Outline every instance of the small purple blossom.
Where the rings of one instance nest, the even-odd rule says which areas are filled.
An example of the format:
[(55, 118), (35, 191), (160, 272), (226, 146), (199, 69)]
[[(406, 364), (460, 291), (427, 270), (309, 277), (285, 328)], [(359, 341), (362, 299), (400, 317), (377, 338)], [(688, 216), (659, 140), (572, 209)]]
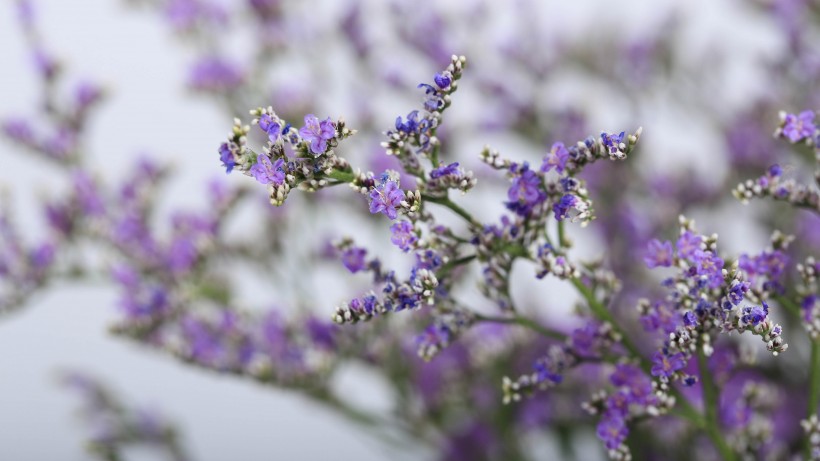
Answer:
[(542, 164), (541, 169), (542, 172), (549, 172), (554, 168), (557, 173), (563, 173), (569, 158), (569, 153), (562, 142), (554, 143), (549, 153), (545, 157)]
[(263, 184), (272, 184), (276, 186), (283, 184), (285, 179), (285, 175), (283, 170), (284, 160), (280, 158), (274, 164), (265, 154), (259, 154), (257, 158), (257, 163), (251, 167), (250, 171), (256, 180)]
[(804, 139), (813, 137), (816, 127), (814, 123), (815, 113), (812, 111), (804, 111), (797, 115), (793, 114), (786, 114), (784, 119), (783, 134), (788, 138), (790, 142), (795, 143)]
[(364, 270), (366, 267), (366, 250), (358, 247), (350, 247), (343, 252), (341, 257), (343, 265), (352, 273), (355, 273)]
[(449, 88), (451, 84), (452, 80), (451, 76), (445, 73), (445, 74), (436, 73), (434, 76), (434, 81), (439, 88), (443, 90)]
[(676, 371), (683, 369), (686, 365), (686, 359), (682, 353), (675, 353), (670, 356), (658, 350), (653, 357), (652, 362), (651, 375), (658, 377), (670, 378)]
[(226, 170), (226, 174), (231, 173), (236, 163), (235, 158), (233, 153), (229, 147), (227, 142), (221, 144), (219, 148), (220, 158), (221, 161)]
[(601, 138), (604, 145), (607, 149), (610, 154), (616, 154), (621, 151), (621, 145), (624, 139), (625, 134), (624, 130), (618, 134), (608, 134), (605, 132), (601, 132)]
[(374, 214), (378, 213), (382, 213), (392, 220), (396, 219), (398, 214), (397, 209), (401, 204), (405, 197), (404, 193), (396, 182), (392, 180), (387, 180), (370, 191), (370, 213)]
[(413, 134), (418, 132), (422, 126), (418, 118), (419, 111), (415, 110), (410, 112), (407, 116), (404, 122), (400, 116), (396, 118), (395, 126), (397, 131), (403, 132), (407, 134)]
[(694, 256), (696, 251), (701, 249), (702, 237), (699, 235), (690, 231), (685, 231), (679, 238), (676, 244), (679, 256), (682, 258), (691, 260)]
[(437, 179), (443, 176), (451, 175), (456, 176), (460, 175), (459, 166), (459, 162), (455, 162), (448, 165), (439, 167), (434, 169), (430, 172), (430, 177), (433, 179)]
[(769, 312), (768, 304), (764, 301), (761, 306), (750, 306), (743, 309), (741, 318), (741, 322), (746, 325), (756, 326), (765, 321)]
[(723, 280), (722, 269), (725, 262), (711, 251), (706, 251), (698, 250), (694, 252), (693, 261), (695, 264), (697, 274), (705, 279), (710, 288), (717, 288), (722, 284)]
[(652, 239), (649, 243), (644, 257), (644, 261), (648, 268), (663, 267), (671, 267), (673, 260), (673, 251), (671, 242), (667, 241), (661, 242), (657, 239)]
[(415, 234), (413, 224), (408, 221), (401, 221), (392, 225), (390, 229), (392, 235), (391, 238), (391, 242), (400, 248), (402, 251), (407, 252), (412, 249), (412, 246), (419, 240)]
[(508, 197), (507, 208), (521, 216), (527, 216), (532, 213), (533, 208), (537, 205), (543, 202), (546, 198), (546, 194), (542, 189), (541, 180), (535, 172), (529, 169), (529, 165), (525, 163), (522, 165), (514, 165), (509, 169), (514, 173), (518, 173), (513, 179), (510, 187), (508, 190)]
[(268, 136), (271, 143), (275, 142), (282, 137), (284, 133), (283, 128), (279, 120), (275, 119), (269, 114), (262, 114), (258, 120), (258, 124), (259, 128), (263, 130)]
[(552, 211), (555, 215), (555, 220), (562, 221), (568, 217), (570, 212), (573, 208), (577, 208), (581, 202), (579, 198), (572, 194), (566, 194), (552, 207)]
[(329, 140), (333, 139), (335, 135), (335, 126), (329, 117), (323, 121), (319, 121), (317, 117), (313, 114), (309, 114), (304, 117), (305, 125), (299, 131), (300, 136), (309, 143), (311, 152), (316, 155), (320, 155), (326, 152)]
[(604, 443), (607, 449), (612, 450), (618, 449), (625, 440), (629, 432), (624, 418), (616, 412), (606, 412), (601, 419), (597, 426), (596, 432), (598, 436)]

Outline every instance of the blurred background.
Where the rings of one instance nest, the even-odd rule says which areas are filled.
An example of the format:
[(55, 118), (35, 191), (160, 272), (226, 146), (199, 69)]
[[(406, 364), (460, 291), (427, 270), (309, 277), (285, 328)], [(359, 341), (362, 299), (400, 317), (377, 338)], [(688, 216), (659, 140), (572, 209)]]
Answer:
[[(762, 221), (767, 208), (739, 206), (728, 191), (739, 179), (759, 175), (763, 167), (790, 154), (771, 140), (779, 109), (794, 112), (816, 106), (820, 60), (810, 45), (819, 43), (815, 18), (819, 7), (810, 0), (734, 1), (692, 1), (564, 2), (463, 0), (451, 2), (170, 0), (166, 1), (38, 0), (32, 4), (42, 47), (65, 65), (64, 93), (86, 79), (101, 85), (106, 97), (84, 128), (82, 149), (87, 163), (102, 177), (113, 182), (127, 175), (137, 157), (148, 156), (170, 162), (175, 178), (161, 191), (161, 209), (208, 208), (204, 185), (214, 178), (239, 186), (249, 180), (236, 174), (226, 178), (216, 154), (236, 115), (248, 120), (247, 109), (270, 105), (297, 124), (304, 113), (344, 118), (361, 133), (341, 149), (354, 164), (378, 172), (381, 133), (420, 103), (417, 86), (448, 64), (451, 53), (467, 55), (469, 65), (442, 134), (448, 157), (477, 172), (479, 187), (463, 201), (484, 221), (495, 220), (504, 209), (497, 192), (504, 189), (503, 178), (493, 179), (477, 158), (482, 145), (489, 144), (509, 157), (537, 162), (555, 140), (571, 144), (589, 134), (645, 128), (634, 171), (616, 170), (608, 180), (644, 198), (631, 206), (653, 207), (652, 216), (634, 224), (640, 235), (674, 231), (676, 215), (683, 211), (698, 219), (704, 233), (718, 232), (727, 251), (765, 247), (770, 231)], [(200, 460), (327, 459), (422, 459), (435, 456), (426, 448), (403, 448), (402, 454), (343, 418), (297, 394), (190, 367), (110, 334), (109, 327), (118, 316), (116, 287), (93, 281), (56, 283), (26, 301), (25, 306), (0, 321), (0, 458), (11, 460), (88, 460), (82, 441), (88, 431), (77, 420), (78, 398), (56, 383), (60, 370), (83, 370), (111, 384), (125, 399), (158, 409), (179, 427), (192, 458)], [(0, 138), (0, 185), (11, 194), (16, 220), (26, 240), (35, 241), (46, 235), (40, 203), (67, 188), (66, 178), (47, 161), (28, 154), (13, 139)], [(0, 78), (0, 117), (26, 116), (36, 125), (43, 89), (16, 2), (5, 2), (0, 11), (0, 52), (6, 69)], [(243, 292), (242, 301), (249, 305), (312, 304), (318, 317), (327, 318), (350, 291), (349, 281), (318, 271), (309, 278), (325, 279), (321, 293), (286, 274), (278, 285), (257, 281)], [(344, 209), (320, 220), (309, 213), (286, 231), (284, 242), (299, 242), (351, 234), (401, 260), (381, 227), (343, 219)], [(386, 409), (391, 393), (381, 376), (354, 365), (340, 372), (335, 385), (364, 407)], [(544, 293), (572, 297), (561, 285), (522, 278), (513, 290), (522, 305), (536, 306)], [(579, 235), (579, 255), (593, 255), (619, 237), (593, 225)], [(577, 440), (584, 460), (602, 456), (591, 431)], [(556, 457), (553, 440), (533, 444), (535, 452)], [(797, 230), (817, 231), (817, 219), (798, 216)], [(286, 271), (300, 271), (298, 251), (282, 262)], [(153, 453), (136, 450), (132, 459), (156, 459)], [(247, 214), (238, 226), (253, 226), (254, 213)], [(265, 192), (258, 189), (260, 209), (265, 206)], [(299, 211), (297, 199), (285, 206)], [(326, 193), (350, 197), (347, 190)], [(546, 316), (561, 319), (560, 309)], [(466, 296), (481, 297), (468, 288)]]

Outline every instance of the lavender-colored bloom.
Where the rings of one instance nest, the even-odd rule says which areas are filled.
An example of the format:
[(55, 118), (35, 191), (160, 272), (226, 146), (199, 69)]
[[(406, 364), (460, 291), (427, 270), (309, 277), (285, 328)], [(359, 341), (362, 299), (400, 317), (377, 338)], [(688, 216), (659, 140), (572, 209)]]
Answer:
[(596, 432), (598, 436), (604, 443), (607, 449), (612, 450), (616, 450), (626, 439), (629, 433), (626, 422), (622, 416), (616, 412), (605, 412), (597, 426)]
[(222, 143), (219, 148), (220, 158), (221, 161), (226, 170), (226, 174), (230, 174), (236, 164), (234, 155), (229, 147), (228, 143)]
[(622, 144), (624, 139), (625, 134), (624, 130), (618, 134), (608, 134), (605, 132), (601, 132), (601, 138), (604, 145), (608, 150), (610, 154), (615, 154), (621, 150), (620, 144)]
[(322, 155), (327, 149), (328, 141), (334, 138), (335, 134), (335, 127), (330, 118), (320, 122), (316, 116), (312, 114), (308, 114), (304, 118), (305, 125), (299, 131), (300, 136), (305, 140), (309, 142), (311, 152), (316, 155)]
[(693, 260), (696, 266), (696, 273), (707, 281), (709, 288), (716, 288), (720, 286), (723, 281), (722, 269), (724, 264), (724, 261), (712, 252), (708, 251), (697, 250), (693, 256)]
[(434, 76), (434, 81), (440, 89), (447, 89), (451, 85), (452, 79), (450, 75), (437, 73)]
[(448, 165), (439, 167), (434, 169), (430, 172), (430, 177), (433, 179), (437, 179), (443, 176), (452, 175), (456, 176), (460, 175), (459, 166), (459, 162), (455, 162)]
[(694, 256), (696, 251), (701, 249), (702, 237), (699, 235), (690, 231), (685, 231), (679, 238), (676, 244), (679, 256), (682, 258), (691, 260)]
[(16, 118), (3, 121), (2, 130), (8, 137), (18, 142), (26, 144), (30, 144), (34, 142), (34, 132), (30, 124), (27, 120)]
[(507, 195), (509, 202), (506, 203), (507, 208), (521, 216), (527, 216), (532, 213), (533, 208), (537, 205), (543, 202), (546, 198), (546, 194), (542, 189), (541, 180), (535, 172), (529, 169), (528, 163), (521, 165), (514, 165), (510, 168), (513, 173), (518, 173), (513, 179)]
[(569, 212), (578, 205), (580, 201), (576, 195), (570, 194), (565, 194), (558, 202), (553, 205), (553, 210), (556, 220), (561, 221), (565, 219), (569, 216)]
[(557, 173), (563, 173), (569, 158), (569, 153), (562, 142), (554, 143), (549, 153), (545, 157), (542, 164), (541, 169), (542, 172), (549, 172), (554, 168)]
[(676, 371), (683, 369), (686, 365), (686, 359), (682, 353), (675, 353), (670, 356), (661, 351), (657, 351), (653, 357), (652, 362), (651, 375), (658, 377), (670, 378)]
[(741, 318), (741, 322), (746, 325), (756, 326), (766, 320), (769, 310), (767, 303), (764, 301), (761, 306), (750, 306), (743, 309)]
[(352, 273), (355, 273), (365, 269), (367, 264), (365, 259), (366, 253), (365, 249), (357, 247), (350, 247), (343, 252), (341, 257), (343, 265)]
[(283, 184), (285, 177), (284, 171), (283, 170), (284, 160), (280, 158), (274, 164), (265, 154), (259, 154), (257, 158), (257, 163), (251, 167), (250, 172), (256, 179), (258, 181), (263, 184), (272, 184), (276, 186)]
[(407, 252), (412, 249), (413, 245), (417, 242), (418, 239), (414, 231), (414, 226), (408, 221), (401, 221), (392, 225), (390, 229), (392, 235), (391, 238), (391, 242), (400, 248), (402, 251)]
[(644, 259), (645, 264), (650, 268), (661, 267), (671, 267), (673, 260), (673, 252), (672, 245), (670, 241), (661, 242), (657, 239), (654, 239), (649, 242)]
[(275, 142), (282, 137), (282, 136), (286, 131), (282, 126), (280, 122), (268, 114), (262, 114), (259, 119), (258, 125), (268, 136), (270, 142)]
[(52, 243), (47, 242), (40, 245), (31, 252), (31, 262), (35, 270), (42, 271), (52, 264), (55, 258), (56, 249)]
[(656, 302), (651, 307), (648, 312), (640, 317), (640, 322), (646, 331), (656, 331), (661, 328), (667, 334), (674, 332), (678, 327), (680, 323), (680, 316), (671, 306), (664, 302)]
[(415, 110), (410, 112), (407, 116), (404, 122), (400, 116), (396, 118), (395, 126), (397, 131), (403, 132), (407, 134), (413, 134), (419, 132), (422, 125), (418, 118), (419, 111)]
[(374, 214), (379, 213), (383, 213), (391, 220), (396, 219), (398, 214), (397, 209), (401, 204), (405, 197), (404, 193), (395, 181), (391, 180), (387, 180), (373, 189), (370, 193), (370, 213)]
[(90, 176), (86, 172), (78, 170), (72, 175), (73, 186), (83, 212), (92, 216), (99, 216), (103, 214), (105, 210), (105, 206), (102, 198), (96, 185)]
[(812, 111), (804, 111), (797, 115), (793, 114), (786, 114), (783, 127), (783, 134), (788, 138), (790, 142), (794, 143), (807, 138), (812, 138), (816, 129), (814, 122), (815, 113)]

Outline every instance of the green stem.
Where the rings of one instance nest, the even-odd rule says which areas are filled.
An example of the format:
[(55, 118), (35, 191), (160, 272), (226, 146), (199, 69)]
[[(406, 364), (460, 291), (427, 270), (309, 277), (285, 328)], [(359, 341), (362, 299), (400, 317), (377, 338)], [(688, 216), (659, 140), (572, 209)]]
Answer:
[(546, 337), (559, 340), (567, 339), (565, 334), (546, 328), (530, 318), (517, 316), (509, 317), (504, 317), (486, 316), (479, 314), (475, 314), (476, 321), (481, 322), (488, 322), (506, 324), (516, 324), (530, 329)]
[(566, 247), (564, 221), (562, 220), (563, 221), (558, 221), (557, 227), (558, 235), (558, 242), (557, 242), (559, 247), (562, 248)]
[[(811, 345), (810, 365), (809, 386), (809, 397), (807, 411), (807, 419), (818, 412), (818, 404), (820, 404), (820, 338), (812, 338)], [(812, 446), (808, 436), (806, 437), (806, 451), (808, 457)]]
[(455, 203), (447, 197), (437, 197), (424, 194), (422, 196), (422, 200), (438, 204), (448, 208), (466, 220), (470, 225), (477, 227), (481, 227), (481, 223), (477, 220), (468, 212)]
[(704, 428), (724, 461), (734, 461), (736, 458), (734, 453), (728, 445), (722, 435), (718, 419), (718, 399), (717, 390), (708, 366), (707, 358), (701, 348), (698, 349), (698, 365), (702, 387), (705, 418), (704, 423)]
[(454, 268), (468, 263), (475, 259), (477, 255), (469, 255), (453, 260), (452, 260), (442, 266), (437, 275), (438, 278), (441, 278), (447, 275)]

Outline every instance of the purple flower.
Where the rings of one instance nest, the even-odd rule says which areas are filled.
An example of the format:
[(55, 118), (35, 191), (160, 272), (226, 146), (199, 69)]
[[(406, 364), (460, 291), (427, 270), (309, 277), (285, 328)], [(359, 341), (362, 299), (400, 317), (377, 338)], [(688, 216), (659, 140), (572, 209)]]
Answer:
[(623, 142), (625, 133), (623, 131), (616, 135), (614, 134), (608, 134), (605, 132), (601, 132), (601, 138), (604, 145), (608, 150), (610, 154), (615, 154), (621, 150), (620, 146)]
[(229, 147), (228, 143), (222, 143), (219, 148), (220, 158), (221, 161), (226, 170), (226, 174), (231, 173), (236, 163), (235, 158), (232, 152)]
[(644, 260), (648, 268), (663, 267), (669, 267), (672, 265), (673, 255), (672, 245), (670, 241), (661, 242), (657, 239), (652, 239), (648, 245)]
[(281, 137), (283, 133), (282, 126), (279, 121), (275, 119), (268, 114), (262, 114), (258, 121), (258, 126), (267, 134), (270, 141), (275, 142)]
[(299, 131), (300, 136), (305, 140), (309, 142), (311, 152), (316, 155), (322, 155), (327, 149), (327, 142), (335, 137), (335, 127), (330, 118), (320, 122), (316, 116), (312, 114), (308, 114), (304, 118), (305, 125)]
[(391, 238), (391, 242), (400, 248), (402, 251), (407, 252), (412, 249), (412, 247), (418, 239), (414, 232), (414, 226), (408, 221), (401, 221), (392, 225), (390, 229), (392, 235)]
[(793, 143), (797, 142), (803, 139), (812, 137), (816, 129), (814, 122), (815, 113), (812, 111), (804, 111), (797, 115), (791, 114), (786, 114), (784, 121), (783, 134)]
[(371, 214), (382, 213), (392, 220), (397, 218), (397, 210), (405, 196), (403, 192), (395, 181), (391, 180), (387, 180), (373, 189), (370, 193), (370, 210)]
[(556, 220), (561, 221), (569, 217), (570, 211), (574, 209), (581, 211), (582, 208), (586, 208), (585, 204), (576, 196), (572, 194), (565, 194), (558, 202), (554, 204), (553, 209)]
[(597, 427), (596, 432), (598, 436), (604, 443), (607, 449), (612, 450), (616, 450), (625, 440), (629, 432), (624, 418), (616, 412), (605, 412)]
[(569, 153), (562, 142), (554, 143), (549, 153), (545, 157), (542, 164), (541, 169), (542, 172), (548, 172), (555, 168), (556, 173), (563, 173), (569, 158)]
[(769, 309), (767, 303), (764, 301), (761, 306), (750, 306), (743, 309), (741, 318), (741, 322), (746, 325), (756, 326), (765, 321), (768, 315)]
[(679, 238), (676, 244), (677, 249), (680, 257), (687, 259), (692, 259), (694, 256), (696, 251), (701, 249), (702, 236), (701, 236), (690, 231), (685, 231)]
[(280, 158), (276, 162), (272, 164), (270, 159), (265, 154), (259, 154), (257, 158), (257, 163), (251, 167), (250, 172), (260, 183), (265, 184), (281, 185), (284, 181), (285, 177), (283, 170), (284, 160)]
[(677, 371), (683, 369), (686, 365), (686, 361), (684, 355), (681, 353), (676, 353), (670, 356), (667, 355), (661, 351), (657, 351), (653, 357), (651, 372), (652, 376), (669, 378)]
[(452, 81), (451, 76), (444, 74), (436, 73), (434, 77), (434, 81), (439, 88), (443, 89), (447, 89), (450, 85)]
[(696, 265), (696, 273), (706, 279), (710, 288), (716, 288), (720, 286), (723, 281), (722, 269), (724, 264), (723, 260), (710, 251), (697, 250), (693, 256), (693, 260)]
[(358, 247), (350, 247), (343, 252), (341, 257), (343, 265), (353, 274), (366, 268), (366, 262), (365, 258), (366, 254), (366, 250)]
[(407, 115), (406, 121), (403, 121), (401, 116), (396, 118), (396, 122), (395, 124), (396, 130), (409, 134), (417, 133), (423, 125), (419, 122), (418, 117), (418, 111), (414, 110)]
[(508, 191), (508, 197), (507, 208), (521, 216), (528, 216), (532, 211), (534, 207), (542, 202), (546, 199), (546, 194), (542, 189), (541, 180), (535, 172), (529, 169), (529, 165), (525, 163), (519, 167), (518, 165), (514, 165), (509, 169), (514, 173), (520, 173), (513, 178), (512, 183)]
[(437, 179), (443, 176), (451, 175), (456, 176), (460, 176), (459, 165), (458, 161), (445, 166), (441, 166), (435, 169), (430, 172), (430, 177), (433, 179)]

